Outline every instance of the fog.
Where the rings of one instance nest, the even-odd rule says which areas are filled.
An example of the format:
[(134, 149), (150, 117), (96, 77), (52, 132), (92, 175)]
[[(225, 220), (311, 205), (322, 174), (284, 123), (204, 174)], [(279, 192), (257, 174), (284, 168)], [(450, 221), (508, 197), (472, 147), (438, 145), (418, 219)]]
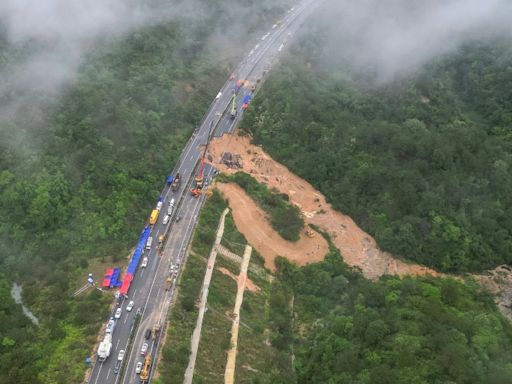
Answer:
[[(188, 0), (5, 0), (0, 2), (0, 32), (5, 41), (0, 36), (0, 122), (27, 105), (37, 104), (41, 99), (50, 100), (75, 78), (78, 68), (99, 40), (116, 38), (150, 23), (156, 23), (171, 17), (185, 17), (206, 18), (211, 9), (207, 1)], [(336, 38), (325, 49), (325, 59), (332, 64), (340, 57), (348, 61), (363, 74), (375, 76), (378, 82), (385, 82), (410, 73), (432, 59), (451, 52), (463, 43), (475, 39), (487, 39), (497, 35), (511, 35), (512, 0), (324, 0), (315, 16), (322, 25), (329, 25)], [(227, 27), (211, 37), (211, 43), (222, 51), (229, 50), (233, 40), (225, 35), (245, 37), (248, 27), (243, 23), (251, 8), (230, 1), (225, 11), (219, 14)], [(264, 0), (269, 4), (287, 2)], [(2, 55), (3, 50), (9, 51)]]
[(317, 16), (324, 25), (330, 25), (335, 36), (333, 45), (326, 51), (328, 60), (331, 52), (336, 52), (355, 67), (374, 74), (378, 82), (386, 82), (411, 73), (425, 63), (435, 58), (452, 52), (462, 44), (472, 40), (484, 40), (499, 36), (512, 36), (512, 1), (508, 0), (336, 0), (328, 0)]
[(45, 104), (51, 104), (67, 85), (73, 82), (80, 66), (91, 52), (91, 47), (98, 45), (100, 41), (116, 39), (130, 33), (139, 28), (168, 21), (173, 18), (189, 18), (197, 21), (206, 20), (215, 10), (217, 15), (223, 22), (225, 28), (217, 31), (210, 39), (213, 48), (224, 51), (236, 44), (245, 37), (251, 26), (245, 21), (254, 9), (260, 8), (263, 4), (268, 8), (291, 0), (263, 0), (254, 4), (239, 4), (235, 1), (227, 1), (223, 10), (219, 13), (217, 4), (211, 4), (206, 0), (2, 0), (0, 4), (0, 123), (18, 114), (27, 114), (26, 109), (30, 109), (29, 114), (44, 116), (37, 109)]
[(148, 13), (133, 5), (131, 1), (123, 0), (5, 0), (0, 3), (0, 26), (5, 42), (2, 48), (8, 51), (3, 56), (6, 61), (0, 61), (0, 99), (2, 103), (0, 118), (7, 118), (27, 101), (35, 101), (36, 95), (50, 97), (56, 94), (62, 86), (71, 81), (88, 47), (99, 39), (106, 36), (115, 37), (147, 21)]

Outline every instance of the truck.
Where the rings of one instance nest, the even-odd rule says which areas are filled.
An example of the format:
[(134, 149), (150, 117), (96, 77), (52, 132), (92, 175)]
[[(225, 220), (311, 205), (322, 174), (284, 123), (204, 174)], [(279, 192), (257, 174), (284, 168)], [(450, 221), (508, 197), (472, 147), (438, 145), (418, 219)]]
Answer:
[(148, 238), (146, 244), (146, 249), (149, 250), (150, 250), (152, 245), (153, 239), (153, 237), (151, 236), (149, 237)]
[(157, 209), (154, 209), (151, 214), (150, 217), (150, 224), (153, 225), (156, 223), (158, 218), (159, 212)]
[(237, 114), (236, 101), (236, 94), (237, 93), (233, 92), (230, 103), (231, 103), (230, 110), (230, 115), (231, 119), (233, 119), (235, 118)]
[(154, 325), (152, 329), (152, 340), (156, 340), (157, 335), (160, 330), (160, 324), (158, 323)]
[(177, 173), (175, 178), (174, 178), (173, 182), (171, 186), (172, 191), (174, 192), (178, 190), (180, 183), (180, 175), (181, 174)]
[(144, 360), (143, 367), (140, 374), (140, 378), (141, 382), (145, 382), (149, 380), (149, 376), (151, 367), (151, 355), (148, 353), (145, 358)]
[(248, 94), (249, 95), (247, 95), (243, 98), (243, 102), (242, 109), (244, 109), (244, 110), (248, 108), (249, 103), (252, 97), (252, 96)]
[(107, 333), (104, 338), (104, 339), (100, 344), (98, 350), (98, 359), (100, 362), (104, 362), (110, 355), (112, 347), (112, 335), (109, 333)]
[(171, 286), (172, 286), (172, 282), (173, 280), (171, 276), (169, 276), (166, 278), (165, 285), (165, 289), (166, 291), (170, 290)]

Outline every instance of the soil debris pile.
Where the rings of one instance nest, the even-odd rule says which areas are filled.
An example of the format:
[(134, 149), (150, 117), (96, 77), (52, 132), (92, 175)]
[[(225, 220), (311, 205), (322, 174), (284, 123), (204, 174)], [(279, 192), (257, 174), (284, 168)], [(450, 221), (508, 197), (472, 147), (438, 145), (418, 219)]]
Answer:
[[(350, 217), (334, 210), (326, 201), (325, 197), (310, 184), (292, 173), (284, 166), (273, 160), (261, 147), (251, 144), (249, 136), (240, 136), (236, 133), (213, 139), (209, 148), (213, 158), (212, 164), (221, 171), (229, 174), (239, 171), (243, 171), (252, 175), (256, 180), (289, 196), (291, 202), (300, 208), (307, 224), (313, 224), (330, 234), (333, 242), (339, 249), (345, 261), (350, 265), (360, 268), (365, 276), (374, 279), (386, 274), (401, 275), (441, 275), (435, 271), (422, 265), (406, 263), (379, 249), (374, 239), (355, 224)], [(299, 243), (286, 242), (272, 229), (266, 220), (264, 214), (245, 193), (240, 187), (230, 185), (218, 185), (230, 202), (237, 227), (246, 236), (249, 241), (268, 262), (268, 266), (273, 266), (273, 260), (277, 254), (303, 264), (321, 260), (327, 251), (326, 243), (318, 243), (319, 239), (325, 240), (320, 236), (310, 237), (302, 234)], [(301, 247), (305, 239), (319, 246), (319, 250), (310, 249), (309, 254)], [(225, 153), (229, 153), (228, 158), (236, 158), (239, 166), (233, 167), (225, 164)]]

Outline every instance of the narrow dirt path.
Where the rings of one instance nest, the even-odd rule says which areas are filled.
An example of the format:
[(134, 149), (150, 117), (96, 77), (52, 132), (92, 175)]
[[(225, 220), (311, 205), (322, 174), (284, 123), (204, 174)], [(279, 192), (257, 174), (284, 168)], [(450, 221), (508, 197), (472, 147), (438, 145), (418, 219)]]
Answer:
[(215, 242), (210, 253), (204, 278), (200, 301), (199, 310), (196, 326), (193, 332), (191, 340), (191, 351), (187, 368), (185, 372), (183, 384), (192, 384), (192, 382), (197, 354), (201, 333), (202, 325), (207, 301), (208, 293), (217, 253), (217, 247), (220, 243), (223, 235), (225, 218), (230, 209), (226, 208), (222, 214), (217, 232)]
[(237, 281), (237, 293), (233, 313), (233, 320), (231, 334), (231, 347), (227, 355), (227, 361), (225, 371), (225, 377), (224, 384), (234, 384), (234, 377), (236, 362), (238, 335), (240, 316), (240, 309), (243, 301), (243, 297), (246, 286), (247, 276), (247, 272), (252, 250), (252, 246), (246, 245), (241, 266), (241, 269)]

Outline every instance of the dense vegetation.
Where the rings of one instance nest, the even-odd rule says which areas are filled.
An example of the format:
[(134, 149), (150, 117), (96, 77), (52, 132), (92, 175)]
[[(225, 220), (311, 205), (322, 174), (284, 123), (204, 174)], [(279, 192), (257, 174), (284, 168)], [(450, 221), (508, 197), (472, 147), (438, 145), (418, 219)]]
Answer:
[[(122, 260), (136, 240), (150, 207), (158, 197), (165, 176), (176, 162), (183, 146), (246, 44), (248, 33), (271, 24), (286, 2), (223, 1), (199, 1), (195, 10), (204, 5), (208, 12), (177, 18), (139, 30), (116, 41), (105, 41), (88, 53), (75, 81), (58, 100), (38, 104), (47, 95), (35, 94), (18, 115), (0, 122), (0, 262), (11, 278), (23, 284), (24, 299), (41, 321), (39, 330), (20, 320), (20, 308), (5, 300), (4, 324), (17, 324), (28, 329), (24, 336), (14, 328), (0, 334), (5, 343), (1, 347), (0, 373), (3, 383), (66, 383), (82, 381), (85, 359), (91, 352), (99, 326), (106, 318), (107, 304), (111, 297), (98, 292), (71, 300), (71, 292), (84, 283), (93, 258), (117, 261)], [(24, 50), (9, 45), (3, 35), (0, 42), (1, 66), (13, 65)], [(244, 17), (243, 27), (224, 32), (224, 23), (233, 10)], [(220, 31), (233, 43), (228, 52), (225, 44), (215, 44), (215, 36)]]
[[(493, 301), (474, 284), (463, 284), (450, 279), (389, 277), (377, 282), (368, 281), (358, 273), (350, 272), (337, 253), (333, 250), (324, 262), (298, 268), (281, 259), (278, 269), (278, 276), (283, 286), (282, 304), (290, 313), (278, 326), (276, 346), (289, 353), (293, 345), (295, 356), (295, 378), (275, 376), (263, 382), (302, 383), (376, 383), (380, 384), (393, 383), (509, 383), (512, 370), (510, 360), (512, 353), (512, 327), (496, 310)], [(293, 296), (293, 311), (290, 305)], [(293, 330), (295, 340), (290, 336)]]
[(335, 208), (349, 214), (361, 226), (376, 238), (381, 247), (399, 256), (448, 272), (481, 270), (512, 261), (512, 198), (509, 192), (512, 188), (512, 137), (510, 129), (512, 122), (512, 47), (509, 41), (496, 41), (491, 44), (473, 43), (462, 47), (454, 54), (429, 64), (413, 76), (376, 86), (366, 79), (344, 59), (330, 60), (339, 40), (324, 28), (314, 25), (276, 70), (255, 99), (242, 125), (254, 134), (255, 141), (262, 144), (277, 159), (321, 190)]
[(260, 183), (251, 176), (243, 172), (238, 172), (229, 176), (222, 175), (220, 181), (231, 181), (236, 183), (245, 190), (248, 195), (267, 213), (270, 222), (275, 231), (285, 239), (291, 241), (299, 241), (300, 232), (304, 227), (304, 222), (299, 208), (289, 203), (289, 196), (276, 190), (269, 190), (266, 185)]
[[(471, 280), (463, 283), (452, 279), (387, 277), (375, 282), (368, 280), (345, 264), (336, 248), (330, 243), (330, 251), (325, 261), (300, 268), (281, 258), (276, 259), (277, 273), (271, 284), (253, 274), (250, 278), (265, 290), (257, 294), (246, 292), (242, 309), (236, 372), (237, 381), (262, 384), (325, 383), (378, 384), (482, 383), (508, 384), (512, 369), (512, 327), (498, 311), (490, 296)], [(161, 383), (181, 381), (188, 359), (190, 339), (197, 315), (194, 303), (199, 294), (206, 263), (205, 258), (212, 244), (219, 217), (226, 204), (216, 192), (203, 209), (190, 256), (180, 286), (178, 301), (170, 317), (170, 327), (161, 370)], [(213, 384), (221, 379), (228, 341), (229, 322), (224, 315), (231, 310), (236, 289), (228, 277), (215, 270), (209, 292), (208, 311), (205, 319), (196, 368), (195, 381)], [(238, 269), (218, 256), (218, 263), (236, 275)], [(256, 376), (251, 369), (258, 369)]]
[[(159, 368), (160, 379), (158, 383), (174, 383), (182, 381), (189, 360), (191, 337), (197, 318), (197, 302), (200, 294), (208, 257), (213, 243), (221, 214), (228, 204), (215, 189), (201, 212), (191, 246), (191, 251), (188, 257), (179, 283), (177, 299), (170, 314), (167, 338)], [(258, 292), (245, 291), (243, 304), (241, 310), (241, 325), (239, 329), (238, 350), (235, 377), (236, 383), (252, 383), (257, 381), (262, 372), (273, 369), (275, 365), (275, 358), (282, 353), (266, 343), (268, 319), (279, 313), (268, 305), (269, 298), (281, 291), (273, 289), (263, 269), (264, 259), (253, 249), (248, 276), (259, 288)], [(194, 374), (194, 381), (205, 384), (222, 382), (224, 373), (226, 360), (226, 352), (230, 346), (230, 333), (232, 321), (228, 314), (233, 310), (237, 289), (235, 280), (218, 270), (222, 268), (237, 276), (240, 271), (240, 265), (218, 254), (208, 293), (207, 311), (204, 318)], [(246, 240), (236, 227), (232, 216), (229, 212), (225, 218), (225, 226), (222, 244), (240, 256), (245, 248)], [(254, 265), (262, 273), (254, 273)]]

